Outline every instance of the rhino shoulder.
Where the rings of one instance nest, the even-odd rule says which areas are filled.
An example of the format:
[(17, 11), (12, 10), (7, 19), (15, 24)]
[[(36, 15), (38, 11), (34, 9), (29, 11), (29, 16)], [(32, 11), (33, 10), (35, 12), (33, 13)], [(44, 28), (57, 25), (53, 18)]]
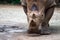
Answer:
[(51, 7), (56, 5), (55, 0), (47, 0), (46, 5), (46, 7)]

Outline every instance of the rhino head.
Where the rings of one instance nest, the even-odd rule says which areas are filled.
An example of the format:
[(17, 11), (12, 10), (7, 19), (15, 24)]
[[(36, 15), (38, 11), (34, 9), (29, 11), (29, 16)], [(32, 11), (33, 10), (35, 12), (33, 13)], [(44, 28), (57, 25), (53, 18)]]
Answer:
[(36, 32), (37, 33), (39, 29), (40, 31), (42, 23), (43, 22), (45, 17), (45, 12), (44, 14), (46, 0), (26, 0), (27, 4), (27, 16), (29, 24), (29, 31), (32, 32)]

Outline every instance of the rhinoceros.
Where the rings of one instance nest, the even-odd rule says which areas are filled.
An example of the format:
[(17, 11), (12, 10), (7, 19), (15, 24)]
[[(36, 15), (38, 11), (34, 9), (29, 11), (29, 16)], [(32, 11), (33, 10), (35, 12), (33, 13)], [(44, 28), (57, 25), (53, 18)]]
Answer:
[(49, 29), (49, 22), (53, 14), (54, 10), (56, 3), (55, 5), (55, 0), (22, 0), (21, 4), (22, 4), (24, 11), (26, 14), (29, 25), (28, 33), (34, 33), (39, 34), (37, 33), (42, 34), (50, 34), (51, 33)]

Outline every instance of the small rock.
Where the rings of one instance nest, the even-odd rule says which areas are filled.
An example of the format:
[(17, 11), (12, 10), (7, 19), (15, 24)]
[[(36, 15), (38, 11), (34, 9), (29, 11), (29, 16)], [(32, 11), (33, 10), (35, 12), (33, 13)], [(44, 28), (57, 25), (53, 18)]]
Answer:
[(11, 26), (11, 28), (18, 28), (18, 26)]
[(0, 32), (4, 32), (4, 29), (2, 28), (0, 28)]

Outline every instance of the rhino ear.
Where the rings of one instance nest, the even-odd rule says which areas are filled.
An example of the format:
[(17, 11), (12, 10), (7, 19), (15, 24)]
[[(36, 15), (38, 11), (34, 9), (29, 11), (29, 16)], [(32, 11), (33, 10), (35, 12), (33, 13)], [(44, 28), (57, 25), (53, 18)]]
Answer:
[(26, 5), (26, 0), (21, 0), (21, 4), (22, 6), (26, 6), (27, 4)]

